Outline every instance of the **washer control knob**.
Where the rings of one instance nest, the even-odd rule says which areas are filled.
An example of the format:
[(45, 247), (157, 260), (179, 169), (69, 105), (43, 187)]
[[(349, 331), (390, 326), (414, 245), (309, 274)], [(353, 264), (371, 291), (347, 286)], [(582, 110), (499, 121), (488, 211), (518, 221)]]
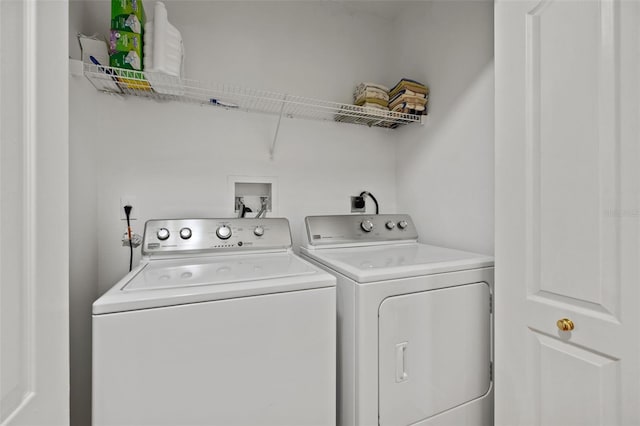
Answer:
[(392, 230), (394, 229), (396, 225), (395, 222), (391, 221), (387, 221), (385, 225), (388, 230)]
[(180, 237), (185, 240), (191, 238), (192, 234), (192, 232), (190, 228), (186, 227), (181, 229), (180, 230)]
[(374, 226), (374, 225), (371, 220), (365, 220), (361, 222), (361, 229), (366, 232), (370, 232), (373, 230)]
[(260, 237), (264, 235), (264, 228), (261, 226), (256, 226), (254, 229), (254, 235)]
[(160, 240), (166, 240), (169, 238), (170, 234), (169, 230), (165, 228), (160, 228), (157, 232), (157, 238)]
[(407, 228), (408, 224), (406, 220), (400, 220), (402, 221), (398, 222), (398, 226), (400, 229), (404, 229)]
[(225, 240), (231, 237), (232, 233), (231, 229), (230, 227), (226, 225), (221, 225), (223, 226), (218, 227), (216, 231), (216, 234), (220, 239)]

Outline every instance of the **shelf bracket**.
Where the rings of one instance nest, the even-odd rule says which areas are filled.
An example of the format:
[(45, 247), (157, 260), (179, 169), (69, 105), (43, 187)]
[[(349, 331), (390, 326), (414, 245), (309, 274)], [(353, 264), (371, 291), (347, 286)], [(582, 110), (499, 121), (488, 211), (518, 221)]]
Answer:
[(271, 161), (272, 160), (274, 159), (274, 153), (280, 127), (281, 121), (283, 114), (286, 102), (287, 95), (284, 95), (281, 106), (278, 120), (277, 125), (272, 143), (269, 152)]

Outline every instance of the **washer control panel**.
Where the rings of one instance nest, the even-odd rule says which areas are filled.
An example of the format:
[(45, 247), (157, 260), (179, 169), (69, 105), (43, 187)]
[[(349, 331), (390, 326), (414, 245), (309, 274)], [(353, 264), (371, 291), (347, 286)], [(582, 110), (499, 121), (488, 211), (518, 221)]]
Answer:
[(142, 255), (164, 254), (197, 253), (278, 249), (290, 249), (292, 245), (289, 223), (286, 218), (272, 218), (248, 219), (232, 218), (230, 219), (180, 219), (150, 220), (146, 222), (143, 240)]
[(336, 244), (378, 242), (408, 240), (418, 240), (417, 231), (409, 215), (403, 214), (383, 214), (381, 215), (346, 215), (310, 216), (305, 219), (309, 244), (313, 246)]

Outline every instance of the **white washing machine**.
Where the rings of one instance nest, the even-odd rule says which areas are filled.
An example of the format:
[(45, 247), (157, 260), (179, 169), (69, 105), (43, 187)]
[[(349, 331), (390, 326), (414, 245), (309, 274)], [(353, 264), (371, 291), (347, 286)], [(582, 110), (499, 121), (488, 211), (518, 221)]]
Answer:
[(184, 219), (180, 220), (152, 220), (145, 224), (142, 263), (93, 304), (93, 424), (101, 426), (270, 425), (335, 425), (336, 351), (335, 278), (292, 253), (289, 225), (287, 219)]
[(338, 348), (338, 424), (344, 426), (387, 426), (426, 425), (488, 426), (493, 424), (492, 347), (492, 293), (494, 277), (492, 257), (418, 243), (417, 231), (410, 216), (399, 215), (355, 215), (306, 217), (308, 244), (301, 249), (303, 256), (337, 276)]

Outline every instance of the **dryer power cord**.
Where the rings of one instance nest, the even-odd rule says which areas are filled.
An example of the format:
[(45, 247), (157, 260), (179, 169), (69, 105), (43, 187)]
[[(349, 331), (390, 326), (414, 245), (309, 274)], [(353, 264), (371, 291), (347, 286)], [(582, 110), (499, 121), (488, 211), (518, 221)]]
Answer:
[(366, 199), (366, 197), (369, 197), (374, 201), (376, 210), (375, 213), (377, 216), (379, 213), (379, 205), (377, 200), (373, 194), (367, 191), (363, 191), (360, 193), (360, 197), (362, 197)]
[(130, 214), (132, 209), (132, 205), (125, 205), (124, 208), (127, 224), (127, 228), (128, 238), (130, 250), (129, 271), (133, 270), (132, 269), (133, 254), (132, 233), (130, 223)]

